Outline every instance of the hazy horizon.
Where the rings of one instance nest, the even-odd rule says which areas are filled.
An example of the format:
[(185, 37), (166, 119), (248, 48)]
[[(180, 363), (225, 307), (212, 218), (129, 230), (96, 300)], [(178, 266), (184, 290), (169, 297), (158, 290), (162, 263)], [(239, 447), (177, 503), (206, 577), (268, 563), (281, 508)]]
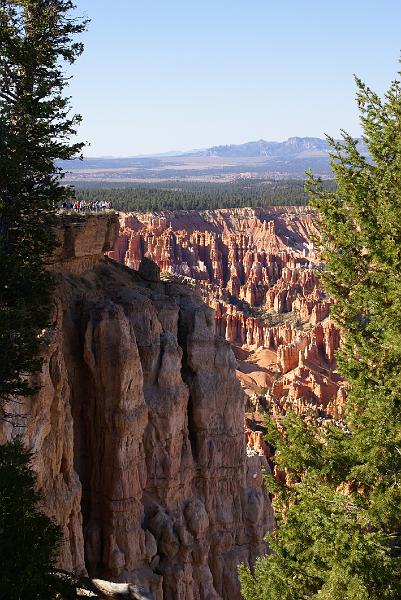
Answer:
[[(84, 158), (112, 159), (127, 158), (155, 157), (159, 155), (167, 155), (177, 153), (185, 154), (195, 152), (200, 152), (208, 149), (212, 147), (227, 146), (234, 146), (261, 141), (282, 143), (292, 138), (309, 138), (313, 139), (319, 136), (311, 136), (307, 135), (303, 136), (293, 135), (288, 138), (282, 139), (266, 139), (264, 138), (250, 139), (238, 142), (223, 142), (216, 144), (212, 144), (199, 148), (192, 147), (190, 148), (180, 148), (172, 149), (160, 152), (159, 151), (146, 153), (141, 153), (133, 155), (106, 154), (102, 155), (88, 154), (84, 151)], [(324, 139), (323, 135), (320, 139)]]

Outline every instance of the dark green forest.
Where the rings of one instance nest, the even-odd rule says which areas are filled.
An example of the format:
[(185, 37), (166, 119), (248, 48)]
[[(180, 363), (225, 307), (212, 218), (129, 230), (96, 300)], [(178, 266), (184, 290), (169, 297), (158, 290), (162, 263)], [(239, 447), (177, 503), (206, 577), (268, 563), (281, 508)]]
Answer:
[[(162, 182), (156, 184), (111, 184), (106, 182), (81, 184), (76, 186), (76, 193), (77, 199), (87, 202), (98, 201), (111, 201), (113, 206), (117, 210), (125, 212), (136, 211), (140, 212), (168, 210), (203, 210), (225, 208), (285, 206), (299, 206), (308, 204), (308, 198), (304, 190), (304, 182), (300, 180), (249, 180), (229, 183), (193, 182)], [(331, 180), (325, 180), (324, 185), (325, 189), (333, 191), (335, 183)]]

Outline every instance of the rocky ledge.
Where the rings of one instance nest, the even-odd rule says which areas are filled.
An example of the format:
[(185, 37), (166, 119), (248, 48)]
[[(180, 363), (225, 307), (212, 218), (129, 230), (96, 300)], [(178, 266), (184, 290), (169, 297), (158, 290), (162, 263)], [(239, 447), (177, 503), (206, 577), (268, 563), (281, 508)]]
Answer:
[(59, 282), (54, 301), (52, 327), (43, 332), (43, 368), (39, 378), (41, 393), (7, 409), (20, 417), (21, 429), (4, 422), (0, 426), (0, 442), (22, 431), (27, 445), (34, 450), (34, 465), (46, 512), (60, 524), (65, 535), (59, 566), (97, 578), (140, 585), (158, 600), (240, 600), (237, 572), (238, 562), (252, 562), (265, 551), (264, 534), (274, 526), (271, 504), (262, 484), (262, 468), (267, 463), (263, 455), (247, 457), (243, 425), (245, 398), (235, 374), (236, 362), (228, 342), (214, 335), (214, 315), (192, 288), (172, 281), (157, 281), (157, 277), (146, 277), (102, 255), (113, 247), (118, 233), (118, 217), (101, 215), (76, 222), (64, 218), (57, 229), (61, 245), (48, 264)]
[(58, 246), (48, 261), (49, 268), (53, 270), (61, 270), (65, 272), (81, 273), (103, 259), (105, 253), (113, 250), (117, 242), (119, 231), (119, 214), (114, 212), (95, 215), (63, 214), (56, 215), (56, 224), (54, 228)]

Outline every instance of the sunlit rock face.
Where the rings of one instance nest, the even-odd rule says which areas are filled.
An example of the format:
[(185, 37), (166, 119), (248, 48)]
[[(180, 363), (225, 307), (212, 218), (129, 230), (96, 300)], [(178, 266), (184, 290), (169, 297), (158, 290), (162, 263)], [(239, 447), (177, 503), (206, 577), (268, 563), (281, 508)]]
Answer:
[(336, 372), (335, 353), (340, 343), (340, 333), (330, 319), (330, 301), (322, 289), (319, 280), (319, 273), (323, 267), (316, 244), (319, 238), (315, 213), (308, 207), (280, 207), (265, 209), (233, 209), (197, 212), (189, 211), (121, 215), (118, 245), (111, 256), (128, 267), (137, 268), (143, 257), (151, 258), (166, 273), (193, 283), (200, 291), (204, 300), (214, 311), (216, 333), (231, 343), (238, 360), (238, 375), (249, 398), (248, 410), (255, 413), (269, 409), (279, 416), (290, 408), (300, 413), (314, 412), (318, 417), (341, 418), (345, 394), (342, 382)]
[[(22, 427), (14, 428), (8, 423), (0, 423), (0, 442), (22, 432), (26, 444), (34, 451), (33, 463), (44, 500), (44, 510), (62, 527), (64, 535), (59, 566), (116, 582), (137, 582), (151, 592), (156, 600), (240, 600), (237, 563), (254, 561), (265, 549), (264, 534), (274, 526), (271, 504), (262, 484), (261, 469), (267, 464), (263, 453), (247, 456), (243, 425), (245, 397), (235, 373), (236, 360), (228, 342), (215, 334), (214, 314), (190, 286), (158, 279), (158, 269), (142, 268), (143, 276), (102, 255), (113, 248), (118, 234), (118, 218), (102, 216), (78, 223), (64, 222), (58, 232), (62, 245), (48, 263), (58, 282), (52, 314), (52, 326), (42, 334), (44, 365), (38, 379), (42, 390), (34, 397), (8, 407)], [(120, 236), (116, 252), (126, 243)]]

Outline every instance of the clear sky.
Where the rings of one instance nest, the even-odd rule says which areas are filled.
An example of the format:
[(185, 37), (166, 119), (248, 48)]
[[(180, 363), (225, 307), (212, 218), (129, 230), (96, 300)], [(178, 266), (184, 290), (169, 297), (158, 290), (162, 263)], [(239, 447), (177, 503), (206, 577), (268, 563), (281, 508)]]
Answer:
[(89, 156), (123, 156), (207, 147), (214, 145), (263, 139), (280, 141), (292, 136), (323, 136), (324, 132), (337, 136), (341, 127), (356, 136), (360, 133), (355, 100), (354, 72), (379, 93), (383, 93), (398, 71), (401, 46), (401, 0), (76, 0), (77, 12), (91, 18), (88, 32), (83, 37), (86, 52), (73, 67), (74, 79), (70, 86), (74, 109), (84, 116), (79, 136), (92, 144), (84, 153)]

